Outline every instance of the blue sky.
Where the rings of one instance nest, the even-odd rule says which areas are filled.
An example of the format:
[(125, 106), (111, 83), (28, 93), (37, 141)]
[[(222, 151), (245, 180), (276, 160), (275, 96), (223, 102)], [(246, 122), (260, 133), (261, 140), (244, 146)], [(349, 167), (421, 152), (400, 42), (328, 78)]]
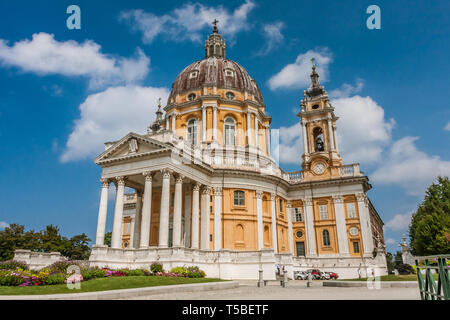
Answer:
[[(178, 73), (193, 61), (203, 58), (203, 42), (211, 30), (210, 22), (217, 17), (220, 31), (228, 42), (227, 56), (244, 66), (260, 86), (268, 111), (273, 117), (272, 128), (280, 129), (281, 153), (290, 155), (281, 159), (281, 165), (286, 171), (299, 169), (302, 149), (299, 120), (295, 115), (304, 90), (309, 85), (310, 57), (316, 57), (322, 83), (332, 98), (339, 120), (337, 125), (341, 152), (345, 163), (359, 162), (363, 171), (368, 175), (373, 188), (368, 194), (386, 224), (385, 233), (389, 250), (397, 250), (397, 244), (408, 225), (409, 215), (422, 200), (425, 188), (439, 174), (450, 175), (450, 118), (449, 97), (450, 51), (448, 13), (450, 6), (447, 1), (423, 1), (413, 4), (407, 1), (200, 1), (196, 2), (166, 1), (5, 1), (0, 2), (0, 91), (2, 98), (0, 102), (0, 224), (17, 223), (39, 230), (48, 224), (57, 224), (67, 237), (84, 232), (94, 240), (100, 189), (100, 168), (93, 163), (93, 158), (103, 150), (102, 142), (119, 138), (131, 130), (142, 133), (153, 120), (157, 96), (165, 98)], [(76, 3), (81, 9), (81, 30), (69, 30), (66, 26), (66, 7)], [(368, 30), (366, 8), (374, 3), (381, 8), (381, 30)], [(109, 205), (107, 229), (112, 225), (112, 205)]]

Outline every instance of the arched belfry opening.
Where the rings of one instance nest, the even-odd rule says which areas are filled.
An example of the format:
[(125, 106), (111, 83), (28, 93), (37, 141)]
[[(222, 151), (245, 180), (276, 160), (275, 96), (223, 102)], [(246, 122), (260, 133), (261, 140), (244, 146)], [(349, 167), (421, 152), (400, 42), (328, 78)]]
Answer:
[(318, 127), (317, 127), (313, 129), (314, 145), (314, 151), (317, 152), (321, 152), (325, 151), (324, 140), (323, 132), (322, 128)]

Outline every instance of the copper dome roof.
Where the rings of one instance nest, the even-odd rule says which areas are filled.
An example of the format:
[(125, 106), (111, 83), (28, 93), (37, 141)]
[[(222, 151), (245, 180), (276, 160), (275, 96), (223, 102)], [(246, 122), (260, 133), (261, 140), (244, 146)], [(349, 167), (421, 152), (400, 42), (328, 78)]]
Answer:
[[(255, 81), (251, 78), (246, 70), (242, 66), (235, 62), (222, 57), (210, 56), (210, 57), (194, 62), (183, 70), (178, 76), (172, 86), (172, 91), (169, 97), (169, 101), (178, 94), (186, 93), (187, 91), (200, 89), (204, 86), (211, 87), (215, 87), (219, 89), (228, 89), (251, 93), (259, 103), (264, 104), (261, 93)], [(226, 75), (226, 70), (232, 71), (232, 75)]]

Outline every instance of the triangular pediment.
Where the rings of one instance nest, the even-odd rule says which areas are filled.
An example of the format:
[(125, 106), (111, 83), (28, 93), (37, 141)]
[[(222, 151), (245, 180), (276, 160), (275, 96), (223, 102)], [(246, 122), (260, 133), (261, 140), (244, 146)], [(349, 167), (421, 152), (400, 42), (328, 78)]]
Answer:
[(109, 143), (107, 145), (107, 149), (95, 159), (95, 163), (99, 164), (107, 162), (116, 161), (127, 159), (135, 157), (138, 157), (172, 149), (168, 145), (156, 140), (143, 135), (141, 135), (134, 133), (130, 133), (118, 141)]

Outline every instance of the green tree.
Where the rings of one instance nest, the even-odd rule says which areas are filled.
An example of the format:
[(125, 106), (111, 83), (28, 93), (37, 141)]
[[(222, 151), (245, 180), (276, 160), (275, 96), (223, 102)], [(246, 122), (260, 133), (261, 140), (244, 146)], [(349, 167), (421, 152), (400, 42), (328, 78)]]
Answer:
[(91, 250), (88, 244), (91, 240), (86, 234), (82, 233), (82, 234), (74, 236), (68, 240), (65, 248), (62, 253), (65, 256), (71, 259), (76, 260), (88, 260)]
[(107, 232), (106, 234), (105, 232), (104, 243), (104, 244), (110, 247), (111, 246), (112, 232)]
[(410, 242), (410, 246), (412, 250), (412, 254), (419, 256), (441, 254), (446, 254), (450, 253), (450, 244), (445, 235), (450, 232), (450, 181), (448, 177), (438, 177), (437, 183), (433, 183), (426, 191), (424, 200), (413, 215), (409, 229)]

